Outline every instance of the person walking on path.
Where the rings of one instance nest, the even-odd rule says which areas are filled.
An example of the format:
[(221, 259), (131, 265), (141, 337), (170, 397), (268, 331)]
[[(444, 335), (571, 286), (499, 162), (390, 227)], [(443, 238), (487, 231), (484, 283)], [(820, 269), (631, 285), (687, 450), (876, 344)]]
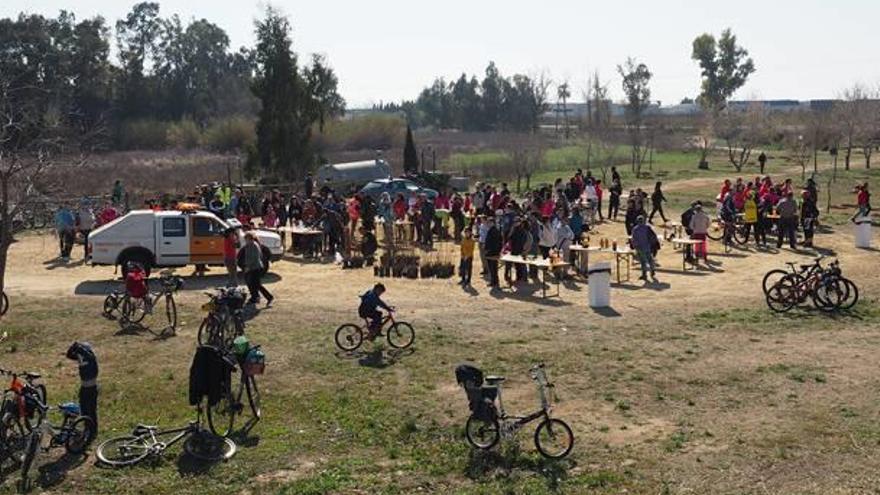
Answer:
[(476, 242), (473, 238), (472, 229), (467, 229), (464, 233), (464, 238), (462, 238), (460, 248), (461, 257), (459, 270), (461, 278), (460, 284), (466, 287), (471, 286), (471, 281), (473, 266), (474, 251)]
[(64, 262), (69, 261), (70, 256), (73, 246), (76, 220), (74, 215), (67, 206), (62, 205), (55, 214), (55, 226), (59, 239), (60, 253), (60, 257)]
[(655, 214), (659, 213), (665, 225), (667, 221), (662, 208), (662, 203), (667, 201), (661, 190), (662, 182), (656, 182), (654, 191), (651, 196), (652, 206), (652, 210), (648, 218), (648, 223), (652, 223)]
[(88, 245), (90, 232), (94, 229), (96, 221), (95, 215), (92, 208), (91, 202), (84, 198), (80, 203), (79, 209), (77, 213), (77, 223), (78, 229), (82, 236), (84, 245), (83, 250), (83, 258), (86, 259), (88, 255)]
[(266, 308), (270, 307), (275, 297), (262, 285), (262, 277), (264, 269), (261, 248), (257, 241), (256, 236), (250, 232), (245, 235), (245, 245), (242, 249), (243, 253), (244, 274), (246, 283), (250, 293), (250, 298), (249, 303), (255, 305), (259, 303), (261, 295), (266, 298)]
[(777, 248), (781, 248), (785, 238), (788, 238), (790, 248), (796, 250), (797, 215), (798, 213), (798, 206), (793, 197), (793, 193), (789, 190), (776, 206), (776, 211), (779, 216), (778, 225)]
[(620, 200), (623, 190), (619, 180), (614, 180), (609, 190), (610, 197), (609, 198), (609, 206), (607, 218), (616, 221), (619, 210)]
[(637, 253), (640, 262), (642, 274), (640, 280), (648, 280), (647, 276), (649, 271), (654, 282), (657, 282), (655, 260), (654, 262), (653, 251), (658, 243), (657, 237), (651, 226), (647, 224), (643, 216), (639, 216), (636, 220), (636, 224), (632, 232), (632, 244)]
[(857, 195), (857, 204), (858, 208), (855, 214), (851, 217), (851, 221), (855, 224), (858, 218), (867, 218), (872, 210), (870, 203), (870, 193), (868, 187), (868, 182), (865, 182), (861, 185), (856, 185), (855, 191)]
[(764, 173), (765, 167), (767, 161), (767, 157), (766, 154), (762, 151), (758, 157), (758, 160), (760, 168), (760, 172), (763, 176)]

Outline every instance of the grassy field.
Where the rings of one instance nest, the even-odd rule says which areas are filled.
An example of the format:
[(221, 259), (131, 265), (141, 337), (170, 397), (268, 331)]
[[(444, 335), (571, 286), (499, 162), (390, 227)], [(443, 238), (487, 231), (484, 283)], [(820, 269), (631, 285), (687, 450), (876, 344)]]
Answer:
[[(847, 218), (850, 185), (865, 176), (876, 184), (877, 172), (851, 171), (835, 183), (835, 210), (815, 244), (842, 260), (844, 272), (859, 284), (863, 300), (846, 315), (826, 316), (806, 308), (778, 316), (765, 309), (759, 287), (762, 274), (791, 260), (808, 260), (817, 253), (743, 248), (727, 255), (713, 251), (709, 270), (682, 273), (679, 253), (663, 245), (659, 284), (614, 284), (611, 312), (596, 312), (587, 307), (587, 285), (565, 282), (559, 298), (542, 300), (534, 287), (492, 294), (481, 279), (466, 291), (451, 280), (386, 280), (389, 299), (417, 329), (413, 352), (395, 353), (379, 343), (354, 356), (337, 353), (331, 335), (339, 324), (355, 319), (357, 295), (375, 282), (372, 272), (288, 259), (275, 265), (269, 287), (279, 297), (274, 308), (260, 312), (247, 326), (248, 335), (268, 352), (267, 374), (261, 378), (264, 418), (248, 435), (236, 437), (240, 451), (228, 462), (206, 467), (186, 458), (176, 446), (161, 460), (130, 469), (112, 470), (95, 465), (93, 453), (83, 459), (67, 459), (59, 449), (41, 455), (38, 491), (47, 493), (150, 494), (238, 493), (329, 494), (449, 493), (454, 494), (529, 494), (874, 493), (880, 484), (880, 411), (874, 398), (879, 385), (874, 357), (880, 350), (877, 250), (855, 250)], [(49, 235), (28, 234), (12, 248), (8, 288), (13, 307), (0, 323), (11, 338), (0, 347), (0, 367), (42, 371), (52, 404), (76, 398), (76, 366), (61, 355), (74, 338), (94, 343), (101, 361), (100, 440), (127, 433), (138, 422), (181, 427), (196, 414), (187, 402), (188, 376), (205, 289), (224, 283), (222, 277), (190, 278), (178, 298), (182, 324), (177, 336), (159, 340), (149, 333), (119, 333), (117, 323), (99, 317), (102, 296), (114, 286), (112, 270), (55, 262), (56, 240)], [(556, 415), (570, 423), (577, 438), (572, 456), (561, 462), (547, 462), (536, 453), (528, 426), (515, 442), (488, 453), (472, 451), (464, 441), (462, 428), (468, 414), (465, 394), (454, 384), (453, 367), (464, 360), (478, 363), (488, 373), (506, 375), (505, 402), (510, 412), (533, 410), (538, 401), (527, 371), (531, 364), (544, 361), (557, 388)], [(668, 182), (671, 217), (688, 198), (713, 194), (717, 177), (689, 177)], [(1, 492), (12, 492), (17, 473), (7, 464)], [(622, 238), (621, 223), (602, 224), (601, 235)]]

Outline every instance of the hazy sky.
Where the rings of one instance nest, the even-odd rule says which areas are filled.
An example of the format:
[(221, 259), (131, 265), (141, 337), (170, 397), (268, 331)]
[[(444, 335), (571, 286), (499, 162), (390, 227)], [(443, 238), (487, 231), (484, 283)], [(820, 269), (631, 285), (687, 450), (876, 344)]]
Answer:
[[(630, 55), (647, 64), (653, 73), (652, 99), (668, 104), (699, 92), (699, 69), (690, 58), (692, 40), (704, 31), (716, 34), (730, 26), (756, 62), (757, 71), (736, 98), (832, 98), (852, 83), (880, 84), (880, 0), (706, 0), (518, 1), (484, 0), (424, 2), (397, 0), (277, 0), (271, 3), (292, 18), (294, 46), (301, 55), (316, 52), (326, 54), (339, 76), (342, 93), (351, 107), (414, 97), (437, 76), (456, 79), (462, 72), (482, 74), (488, 60), (494, 60), (504, 74), (548, 72), (554, 81), (569, 80), (578, 101), (588, 73), (598, 69), (615, 99), (620, 98), (620, 79), (614, 69)], [(253, 19), (260, 16), (265, 2), (192, 0), (161, 0), (161, 15), (179, 14), (183, 19), (204, 18), (225, 28), (234, 46), (253, 43)], [(80, 18), (100, 14), (113, 23), (135, 3), (117, 0), (4, 0), (0, 2), (0, 16), (16, 15), (20, 10), (55, 16), (60, 8), (72, 11)]]

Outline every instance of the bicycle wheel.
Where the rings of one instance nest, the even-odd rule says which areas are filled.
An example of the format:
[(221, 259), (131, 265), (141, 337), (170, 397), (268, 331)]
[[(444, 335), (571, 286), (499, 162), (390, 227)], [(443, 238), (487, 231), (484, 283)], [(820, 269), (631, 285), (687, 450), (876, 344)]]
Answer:
[(748, 232), (745, 225), (736, 225), (733, 229), (733, 238), (737, 244), (742, 245), (746, 244), (748, 240)]
[(772, 286), (779, 282), (782, 278), (791, 273), (791, 272), (785, 270), (779, 269), (773, 269), (766, 273), (762, 281), (762, 286), (763, 292), (766, 296)]
[(723, 236), (723, 227), (719, 221), (713, 220), (707, 233), (708, 238), (714, 241), (718, 241), (722, 240)]
[(565, 457), (572, 451), (574, 440), (574, 436), (569, 426), (564, 421), (553, 418), (544, 420), (535, 431), (534, 439), (536, 447), (543, 456), (552, 459), (560, 459)]
[(9, 301), (8, 297), (5, 292), (0, 292), (0, 316), (4, 316), (8, 310), (9, 306)]
[(248, 400), (254, 419), (261, 419), (262, 410), (261, 409), (261, 396), (254, 376), (248, 376), (245, 381), (247, 390)]
[(182, 446), (185, 452), (200, 460), (211, 462), (216, 462), (229, 459), (236, 453), (237, 448), (235, 443), (230, 439), (223, 437), (219, 437), (212, 435), (207, 432), (198, 431), (189, 435)]
[(855, 283), (850, 280), (846, 278), (839, 279), (846, 285), (847, 291), (847, 296), (845, 300), (841, 304), (840, 308), (845, 310), (850, 309), (858, 302), (859, 298), (859, 292), (858, 288)]
[(387, 335), (387, 340), (390, 346), (400, 349), (405, 349), (413, 344), (415, 335), (413, 327), (408, 322), (395, 322), (389, 329)]
[[(30, 432), (38, 426), (41, 420), (38, 412), (34, 416), (23, 415), (23, 425), (27, 432)], [(32, 384), (31, 387), (35, 390), (37, 398), (44, 404), (48, 404), (47, 399), (47, 390), (44, 384)]]
[(119, 306), (119, 300), (115, 295), (111, 294), (105, 298), (102, 311), (104, 316), (108, 317), (112, 316), (113, 312), (117, 310)]
[(123, 300), (120, 321), (124, 325), (140, 323), (144, 318), (146, 314), (145, 301), (141, 298), (131, 298), (126, 296)]
[[(212, 406), (206, 408), (208, 424), (212, 433), (221, 437), (225, 437), (232, 433), (236, 415), (241, 411), (241, 405), (232, 394), (231, 385), (225, 384), (224, 389), (218, 402)], [(235, 379), (234, 372), (231, 377), (231, 381)]]
[(176, 331), (177, 327), (177, 313), (176, 304), (174, 298), (170, 295), (166, 295), (165, 300), (166, 305), (165, 310), (166, 318), (168, 326), (172, 331)]
[(151, 450), (145, 438), (132, 436), (124, 436), (107, 440), (98, 446), (96, 450), (96, 455), (100, 462), (112, 467), (119, 467), (135, 465), (150, 455)]
[(70, 426), (70, 430), (67, 438), (65, 442), (65, 448), (68, 453), (75, 455), (81, 454), (86, 448), (95, 433), (94, 428), (94, 423), (92, 419), (88, 417), (83, 416), (76, 419)]
[(793, 293), (793, 287), (786, 283), (785, 278), (772, 286), (766, 295), (765, 300), (769, 308), (773, 311), (779, 313), (786, 312), (793, 308), (796, 303)]
[(495, 446), (500, 439), (500, 428), (497, 419), (478, 418), (472, 415), (468, 419), (466, 425), (466, 440), (474, 447), (483, 450), (488, 450)]
[(27, 486), (29, 470), (32, 466), (39, 448), (42, 433), (39, 429), (30, 433), (28, 437), (24, 453), (22, 458), (21, 469), (21, 476), (22, 482), (25, 487)]
[(204, 318), (198, 330), (197, 339), (199, 345), (216, 345), (219, 339), (218, 335), (221, 324), (215, 314), (210, 314)]
[(350, 352), (359, 348), (363, 341), (364, 336), (361, 330), (361, 328), (353, 324), (344, 324), (337, 329), (335, 333), (335, 341), (337, 346), (343, 351)]

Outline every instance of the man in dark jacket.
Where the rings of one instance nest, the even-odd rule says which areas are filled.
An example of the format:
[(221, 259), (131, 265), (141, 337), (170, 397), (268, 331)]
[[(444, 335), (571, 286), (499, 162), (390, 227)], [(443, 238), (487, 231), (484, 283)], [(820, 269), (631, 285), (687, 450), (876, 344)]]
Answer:
[(487, 267), (485, 268), (488, 272), (490, 277), (490, 286), (494, 289), (499, 287), (498, 272), (498, 257), (500, 257), (503, 245), (501, 230), (497, 227), (495, 218), (490, 216), (485, 220), (489, 225), (489, 229), (486, 236), (485, 246)]
[(423, 232), (422, 240), (425, 246), (429, 248), (433, 247), (433, 233), (432, 229), (435, 213), (435, 209), (432, 199), (425, 197), (421, 208), (420, 215)]
[(93, 422), (94, 428), (92, 432), (92, 437), (87, 440), (92, 441), (97, 436), (98, 420), (97, 408), (98, 388), (97, 379), (99, 370), (96, 356), (90, 344), (83, 342), (74, 342), (67, 351), (66, 358), (78, 361), (80, 381), (79, 400), (82, 415), (91, 418)]

